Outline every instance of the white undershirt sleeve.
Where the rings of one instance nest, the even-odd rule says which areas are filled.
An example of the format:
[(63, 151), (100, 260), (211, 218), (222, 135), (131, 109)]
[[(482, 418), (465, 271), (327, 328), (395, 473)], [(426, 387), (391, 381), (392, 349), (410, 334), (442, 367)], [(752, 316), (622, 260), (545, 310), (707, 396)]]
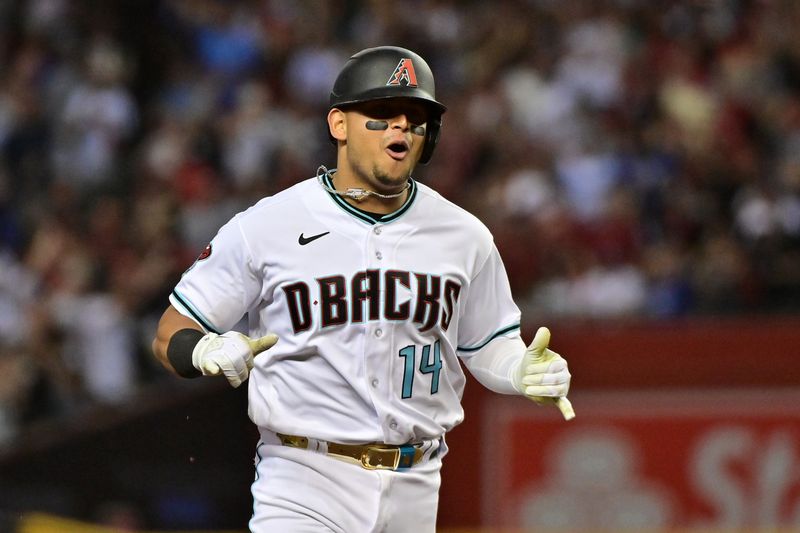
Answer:
[(494, 339), (485, 346), (468, 357), (463, 357), (464, 362), (472, 375), (485, 387), (495, 392), (503, 394), (522, 394), (514, 385), (514, 375), (518, 372), (526, 346), (520, 336), (510, 338), (501, 336)]

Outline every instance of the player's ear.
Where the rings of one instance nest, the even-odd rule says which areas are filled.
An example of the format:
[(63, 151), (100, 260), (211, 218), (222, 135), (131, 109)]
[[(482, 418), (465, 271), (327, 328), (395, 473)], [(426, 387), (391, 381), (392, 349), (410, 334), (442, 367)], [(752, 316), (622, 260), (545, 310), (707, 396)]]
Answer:
[(347, 136), (346, 133), (346, 128), (345, 113), (341, 110), (337, 108), (332, 108), (329, 112), (327, 118), (330, 135), (338, 141), (345, 141)]

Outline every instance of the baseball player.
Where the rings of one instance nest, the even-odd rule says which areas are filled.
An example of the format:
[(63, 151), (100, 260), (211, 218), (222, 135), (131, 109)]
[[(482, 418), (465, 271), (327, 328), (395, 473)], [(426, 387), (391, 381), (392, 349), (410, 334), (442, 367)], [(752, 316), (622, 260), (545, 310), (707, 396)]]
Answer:
[[(566, 397), (571, 380), (566, 361), (548, 348), (550, 332), (542, 326), (527, 349), (520, 336), (520, 311), (513, 301), (503, 264), (488, 229), (476, 218), (411, 177), (416, 163), (427, 164), (436, 146), (446, 107), (435, 99), (433, 72), (421, 57), (408, 49), (385, 46), (363, 50), (350, 58), (334, 82), (327, 119), (330, 137), (337, 147), (337, 169), (318, 168), (316, 176), (262, 200), (227, 222), (170, 294), (170, 304), (160, 321), (152, 349), (165, 367), (184, 377), (223, 375), (236, 388), (249, 378), (249, 415), (260, 431), (252, 493), (255, 508), (249, 527), (255, 532), (435, 532), (442, 459), (447, 451), (445, 434), (464, 419), (460, 401), (466, 380), (460, 362), (485, 386), (499, 393), (523, 395), (540, 404), (554, 403), (568, 420), (575, 415)], [(230, 330), (246, 315), (249, 322), (249, 336)]]

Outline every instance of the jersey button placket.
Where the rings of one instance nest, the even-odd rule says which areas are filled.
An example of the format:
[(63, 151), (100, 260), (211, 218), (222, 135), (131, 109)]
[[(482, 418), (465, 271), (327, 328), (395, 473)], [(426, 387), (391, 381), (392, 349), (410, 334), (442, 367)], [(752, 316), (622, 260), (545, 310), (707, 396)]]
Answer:
[[(381, 399), (384, 393), (382, 389), (387, 382), (385, 378), (383, 365), (378, 363), (384, 358), (376, 358), (367, 356), (368, 386), (371, 395), (375, 395), (375, 401), (382, 406), (386, 402)], [(384, 229), (379, 225), (374, 225), (366, 235), (367, 267), (378, 269), (384, 259), (384, 255), (380, 248), (380, 236)], [(375, 351), (372, 355), (383, 352), (383, 340), (386, 336), (387, 331), (385, 327), (377, 322), (367, 325), (367, 334), (377, 341), (370, 343)], [(394, 418), (386, 417), (384, 425), (391, 427), (392, 422), (396, 426), (387, 431), (395, 431), (397, 427), (397, 422)], [(381, 406), (378, 411), (382, 411), (387, 407)], [(384, 417), (388, 414), (384, 411)]]
[[(377, 261), (382, 261), (383, 257), (383, 253), (377, 248), (377, 240), (372, 240), (373, 242), (374, 248), (374, 256)], [(378, 225), (374, 225), (372, 230), (373, 236), (377, 236), (381, 235), (382, 231), (382, 226)]]

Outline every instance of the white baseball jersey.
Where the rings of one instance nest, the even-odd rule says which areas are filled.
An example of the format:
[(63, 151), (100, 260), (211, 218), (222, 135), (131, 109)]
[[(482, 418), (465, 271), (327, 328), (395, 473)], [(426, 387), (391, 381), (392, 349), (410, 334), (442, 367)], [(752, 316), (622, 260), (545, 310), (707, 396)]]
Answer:
[(478, 219), (425, 186), (412, 180), (407, 200), (398, 211), (377, 219), (324, 189), (314, 177), (258, 202), (223, 226), (199, 259), (185, 274), (169, 298), (174, 307), (209, 331), (226, 332), (247, 313), (252, 338), (274, 331), (281, 339), (274, 347), (257, 356), (249, 381), (249, 415), (256, 425), (267, 430), (343, 443), (381, 442), (399, 444), (438, 438), (463, 420), (461, 398), (466, 380), (459, 362), (498, 336), (519, 336), (520, 311), (513, 301), (505, 270), (489, 231)]

